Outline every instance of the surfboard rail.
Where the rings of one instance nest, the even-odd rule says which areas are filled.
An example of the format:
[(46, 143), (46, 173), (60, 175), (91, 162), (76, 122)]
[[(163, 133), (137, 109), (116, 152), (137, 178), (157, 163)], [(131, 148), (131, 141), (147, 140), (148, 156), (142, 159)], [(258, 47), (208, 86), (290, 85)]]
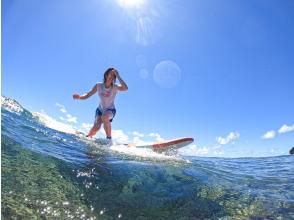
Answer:
[(189, 137), (183, 137), (181, 138), (177, 138), (175, 139), (162, 141), (147, 145), (135, 145), (133, 144), (129, 145), (130, 147), (143, 148), (150, 148), (154, 150), (155, 151), (163, 151), (171, 149), (177, 149), (185, 146), (192, 143), (194, 140), (193, 138)]

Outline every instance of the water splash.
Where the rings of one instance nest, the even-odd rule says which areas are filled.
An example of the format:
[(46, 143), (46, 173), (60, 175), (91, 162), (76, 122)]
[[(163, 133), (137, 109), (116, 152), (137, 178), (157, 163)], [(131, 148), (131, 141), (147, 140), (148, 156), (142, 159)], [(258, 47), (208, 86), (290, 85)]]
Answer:
[(56, 120), (49, 116), (45, 113), (34, 112), (32, 113), (35, 118), (36, 119), (41, 123), (50, 128), (55, 130), (60, 131), (65, 133), (74, 134), (81, 133), (76, 129), (74, 129), (71, 125), (65, 124)]

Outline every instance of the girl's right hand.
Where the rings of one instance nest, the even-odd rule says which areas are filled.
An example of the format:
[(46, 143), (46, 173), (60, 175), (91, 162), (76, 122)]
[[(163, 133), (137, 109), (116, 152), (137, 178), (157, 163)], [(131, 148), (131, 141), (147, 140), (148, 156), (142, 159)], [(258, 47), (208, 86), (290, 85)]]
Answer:
[(73, 99), (80, 99), (80, 95), (78, 94), (73, 94)]

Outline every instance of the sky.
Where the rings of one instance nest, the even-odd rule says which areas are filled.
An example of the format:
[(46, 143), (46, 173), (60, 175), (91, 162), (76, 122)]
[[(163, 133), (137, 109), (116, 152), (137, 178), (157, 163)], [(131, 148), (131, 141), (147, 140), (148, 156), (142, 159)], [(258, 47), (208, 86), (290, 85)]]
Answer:
[[(112, 124), (113, 138), (129, 142), (166, 140), (181, 137), (193, 137), (196, 141), (185, 149), (188, 153), (203, 156), (239, 157), (244, 156), (267, 156), (288, 154), (290, 148), (294, 146), (294, 30), (294, 1), (256, 0), (239, 1), (231, 0), (96, 0), (2, 0), (1, 15), (2, 60), (1, 71), (1, 94), (15, 99), (30, 111), (41, 113), (59, 122), (86, 132), (93, 123), (95, 110), (99, 103), (97, 94), (84, 101), (72, 100), (72, 93), (85, 94), (98, 82), (102, 81), (104, 71), (109, 67), (115, 67), (129, 87), (128, 91), (119, 93), (115, 101), (117, 114)], [(96, 136), (104, 136), (103, 131)]]

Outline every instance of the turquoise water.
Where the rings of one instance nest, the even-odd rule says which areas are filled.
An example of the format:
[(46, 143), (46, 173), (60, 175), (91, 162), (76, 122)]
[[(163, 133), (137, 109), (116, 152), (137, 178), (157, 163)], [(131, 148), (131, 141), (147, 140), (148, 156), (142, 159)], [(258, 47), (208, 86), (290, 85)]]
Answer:
[[(151, 154), (132, 154), (128, 151), (120, 151), (115, 148), (107, 148), (76, 135), (56, 131), (41, 123), (38, 117), (21, 107), (17, 102), (12, 99), (11, 104), (2, 104), (1, 123), (1, 132), (2, 204), (2, 219), (294, 219), (294, 193), (293, 156), (285, 156), (261, 158), (212, 158), (186, 157)], [(20, 109), (14, 107), (20, 106)]]

